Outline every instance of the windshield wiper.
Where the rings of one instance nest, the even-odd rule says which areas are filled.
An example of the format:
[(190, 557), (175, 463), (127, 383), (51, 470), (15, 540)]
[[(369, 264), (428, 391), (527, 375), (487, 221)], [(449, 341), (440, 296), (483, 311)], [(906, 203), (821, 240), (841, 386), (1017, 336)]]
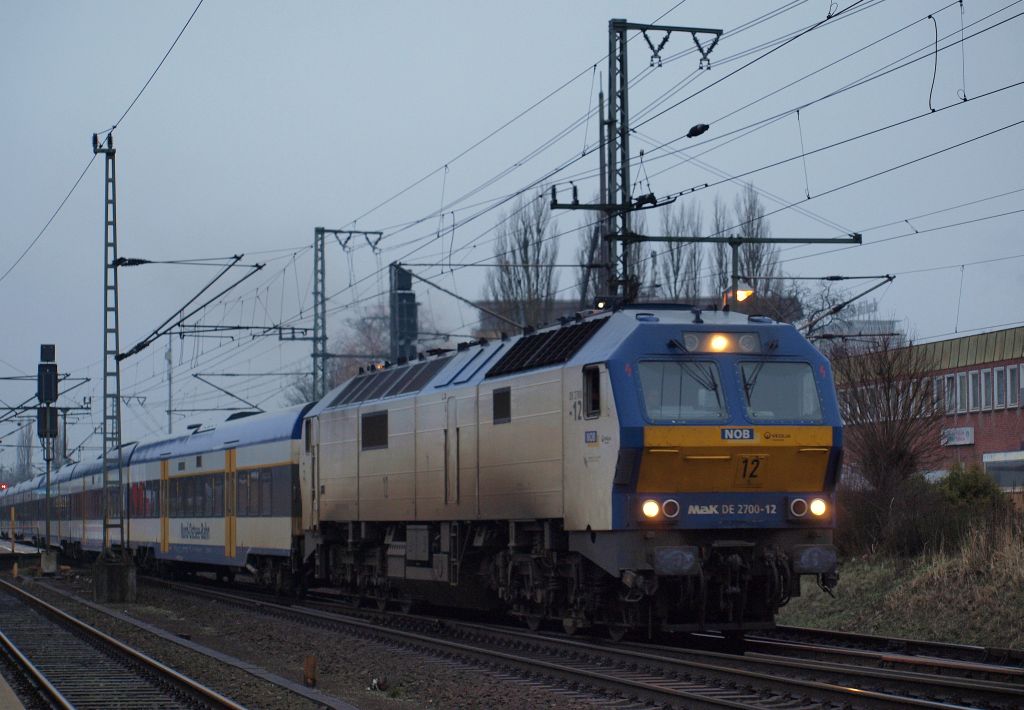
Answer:
[(747, 377), (745, 368), (741, 367), (741, 372), (745, 396), (748, 404), (751, 405), (751, 398), (759, 375), (765, 363), (763, 361), (755, 364), (753, 371), (749, 380)]

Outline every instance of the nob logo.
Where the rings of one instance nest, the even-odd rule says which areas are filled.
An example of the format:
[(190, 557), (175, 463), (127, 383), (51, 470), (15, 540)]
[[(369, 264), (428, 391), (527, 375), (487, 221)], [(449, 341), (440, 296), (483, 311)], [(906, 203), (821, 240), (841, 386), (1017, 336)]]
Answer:
[(754, 440), (754, 428), (723, 428), (721, 431), (721, 438), (724, 440)]

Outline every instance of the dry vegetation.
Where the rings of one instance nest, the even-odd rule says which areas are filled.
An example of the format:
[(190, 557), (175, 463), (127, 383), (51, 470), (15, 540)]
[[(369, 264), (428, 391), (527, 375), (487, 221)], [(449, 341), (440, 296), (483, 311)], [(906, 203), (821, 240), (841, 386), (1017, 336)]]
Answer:
[(811, 584), (804, 586), (804, 596), (793, 600), (780, 616), (780, 623), (874, 634), (999, 647), (1024, 648), (1024, 529), (1019, 519), (996, 528), (982, 527), (970, 529), (955, 549), (943, 549), (914, 558), (905, 558), (867, 554), (851, 559), (842, 566), (841, 580), (833, 600)]

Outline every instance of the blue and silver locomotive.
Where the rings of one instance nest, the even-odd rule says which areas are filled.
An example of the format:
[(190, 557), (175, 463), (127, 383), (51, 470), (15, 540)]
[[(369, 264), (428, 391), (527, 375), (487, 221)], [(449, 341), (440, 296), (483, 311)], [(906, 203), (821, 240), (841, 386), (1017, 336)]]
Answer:
[[(737, 632), (772, 626), (776, 611), (799, 591), (802, 575), (830, 588), (838, 578), (832, 539), (834, 492), (839, 473), (842, 433), (830, 364), (794, 327), (760, 317), (662, 305), (631, 305), (612, 312), (596, 311), (521, 336), (460, 346), (457, 351), (367, 371), (337, 387), (312, 407), (241, 419), (127, 447), (124, 501), (132, 550), (146, 566), (212, 570), (229, 577), (244, 569), (275, 589), (327, 584), (382, 605), (420, 603), (501, 610), (535, 626), (548, 619), (571, 630), (604, 626), (616, 637), (633, 628)], [(97, 461), (59, 470), (50, 544), (75, 552), (101, 547)], [(33, 482), (0, 496), (5, 521), (14, 507), (16, 532), (42, 539), (38, 485)]]

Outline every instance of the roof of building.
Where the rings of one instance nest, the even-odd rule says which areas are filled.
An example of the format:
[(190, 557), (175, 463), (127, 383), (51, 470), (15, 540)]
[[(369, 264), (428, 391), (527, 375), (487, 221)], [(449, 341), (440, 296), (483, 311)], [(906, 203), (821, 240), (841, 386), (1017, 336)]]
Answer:
[(1017, 359), (1024, 359), (1024, 326), (939, 341), (913, 346), (921, 349), (935, 364), (935, 370), (955, 369)]

